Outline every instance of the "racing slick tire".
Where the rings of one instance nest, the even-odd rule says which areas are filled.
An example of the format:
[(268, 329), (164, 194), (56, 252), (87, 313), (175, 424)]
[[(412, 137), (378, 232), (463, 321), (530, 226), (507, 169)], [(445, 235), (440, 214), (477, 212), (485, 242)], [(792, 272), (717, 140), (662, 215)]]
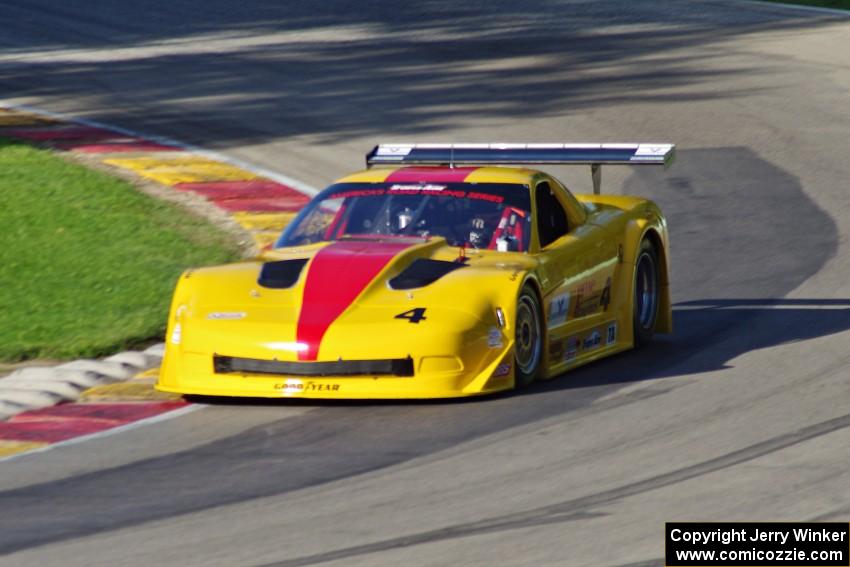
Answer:
[(633, 318), (634, 340), (636, 346), (648, 343), (654, 335), (656, 324), (660, 299), (658, 257), (654, 246), (649, 240), (644, 239), (640, 246), (635, 264), (633, 291)]
[(515, 383), (517, 388), (525, 387), (535, 381), (540, 374), (543, 350), (543, 330), (540, 303), (536, 292), (527, 284), (522, 290), (517, 300), (515, 350)]

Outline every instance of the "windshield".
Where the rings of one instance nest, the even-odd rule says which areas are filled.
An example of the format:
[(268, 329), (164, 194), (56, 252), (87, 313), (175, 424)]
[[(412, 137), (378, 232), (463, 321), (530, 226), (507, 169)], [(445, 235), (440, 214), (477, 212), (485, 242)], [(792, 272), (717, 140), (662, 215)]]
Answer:
[(419, 183), (345, 183), (333, 185), (314, 198), (287, 228), (276, 243), (276, 247), (293, 246), (348, 238), (415, 237), (444, 237), (450, 245), (506, 251), (527, 251), (531, 232), (529, 187), (517, 184)]

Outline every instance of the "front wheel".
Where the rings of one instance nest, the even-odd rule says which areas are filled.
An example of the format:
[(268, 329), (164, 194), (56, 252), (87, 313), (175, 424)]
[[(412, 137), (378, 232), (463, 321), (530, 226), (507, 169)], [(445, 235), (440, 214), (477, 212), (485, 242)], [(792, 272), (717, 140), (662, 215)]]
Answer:
[(529, 286), (525, 286), (518, 297), (516, 316), (515, 359), (516, 366), (515, 381), (517, 387), (525, 386), (532, 383), (539, 375), (542, 356), (543, 331), (540, 304), (536, 294)]
[(641, 345), (650, 341), (654, 335), (658, 312), (659, 302), (659, 284), (657, 252), (651, 242), (644, 240), (641, 244), (635, 265), (633, 300), (633, 316), (634, 340), (636, 345)]

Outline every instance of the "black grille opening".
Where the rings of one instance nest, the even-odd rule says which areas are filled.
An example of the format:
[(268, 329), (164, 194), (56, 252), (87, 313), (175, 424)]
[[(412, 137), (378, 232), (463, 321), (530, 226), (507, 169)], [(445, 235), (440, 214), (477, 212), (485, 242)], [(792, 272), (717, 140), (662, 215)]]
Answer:
[(413, 359), (409, 357), (402, 359), (357, 360), (344, 360), (324, 362), (310, 362), (274, 361), (214, 355), (213, 360), (214, 371), (221, 374), (232, 373), (242, 373), (313, 377), (328, 376), (369, 375), (383, 375), (401, 377), (412, 377), (414, 373)]
[(418, 288), (426, 286), (441, 278), (447, 274), (466, 266), (459, 262), (454, 262), (420, 258), (413, 261), (408, 267), (395, 277), (389, 281), (391, 288), (397, 290), (405, 290)]
[(263, 263), (257, 282), (263, 287), (275, 289), (283, 289), (291, 287), (296, 283), (304, 266), (307, 262), (307, 259), (294, 259)]

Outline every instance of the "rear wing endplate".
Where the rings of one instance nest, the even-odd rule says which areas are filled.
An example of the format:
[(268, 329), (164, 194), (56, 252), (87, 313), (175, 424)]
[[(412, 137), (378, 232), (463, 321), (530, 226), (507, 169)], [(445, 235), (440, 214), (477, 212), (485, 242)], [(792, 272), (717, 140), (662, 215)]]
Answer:
[(601, 187), (601, 165), (659, 165), (667, 167), (674, 161), (675, 145), (667, 143), (620, 143), (602, 144), (578, 143), (574, 144), (379, 144), (366, 157), (367, 168), (377, 164), (403, 165), (445, 165), (451, 167), (459, 165), (495, 165), (546, 164), (591, 165), (594, 194), (599, 194)]

